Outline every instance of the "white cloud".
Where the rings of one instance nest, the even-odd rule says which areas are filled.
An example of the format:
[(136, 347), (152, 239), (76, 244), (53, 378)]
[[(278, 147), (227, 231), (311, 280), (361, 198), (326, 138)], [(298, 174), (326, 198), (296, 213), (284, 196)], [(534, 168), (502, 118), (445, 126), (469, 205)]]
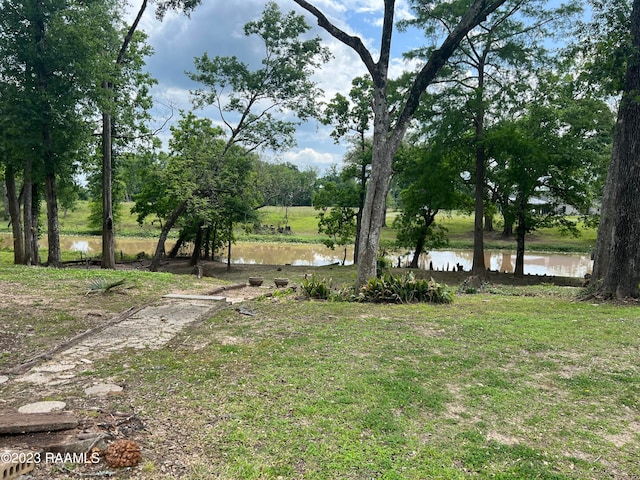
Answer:
[(342, 159), (334, 154), (327, 152), (321, 152), (309, 147), (307, 147), (300, 150), (294, 151), (289, 151), (283, 154), (281, 157), (284, 162), (289, 162), (300, 167), (309, 166), (313, 166), (324, 169), (332, 164), (336, 164), (340, 163)]

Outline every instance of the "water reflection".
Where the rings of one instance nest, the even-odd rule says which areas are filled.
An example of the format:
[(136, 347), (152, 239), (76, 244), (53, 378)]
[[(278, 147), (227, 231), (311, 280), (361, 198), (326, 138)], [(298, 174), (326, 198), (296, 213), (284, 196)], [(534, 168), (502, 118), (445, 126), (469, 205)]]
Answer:
[[(589, 255), (579, 254), (550, 254), (533, 253), (524, 255), (524, 273), (532, 275), (547, 275), (577, 277), (582, 277), (586, 274), (591, 272), (592, 262)], [(421, 255), (418, 266), (423, 269), (429, 269), (431, 265), (434, 270), (454, 270), (459, 266), (466, 271), (470, 271), (473, 261), (473, 251), (437, 251), (431, 252), (427, 255)], [(516, 254), (502, 251), (496, 252), (485, 252), (485, 264), (490, 270), (509, 273), (513, 273), (515, 268)], [(412, 256), (400, 256), (400, 264), (404, 266), (410, 262)], [(399, 257), (395, 257), (396, 262)]]
[[(314, 266), (341, 263), (344, 256), (344, 249), (332, 250), (324, 245), (302, 244), (240, 243), (232, 246), (232, 262), (250, 264), (288, 264), (300, 266)], [(525, 255), (524, 274), (581, 277), (591, 272), (592, 262), (588, 255), (572, 254), (542, 254), (533, 253)], [(436, 270), (454, 270), (459, 266), (466, 271), (471, 270), (473, 255), (473, 251), (457, 250), (455, 251), (435, 251), (420, 257), (419, 267), (425, 269), (432, 267)], [(61, 236), (61, 249), (68, 251), (75, 251), (88, 256), (101, 254), (101, 237), (87, 237)], [(122, 253), (132, 255), (142, 252), (153, 254), (158, 240), (131, 238), (116, 238), (116, 255)], [(499, 251), (485, 253), (485, 265), (493, 271), (513, 273), (515, 265), (515, 253)], [(390, 256), (394, 266), (404, 266), (409, 264), (412, 257), (408, 255)], [(12, 244), (11, 234), (0, 234), (1, 245), (8, 246)], [(353, 248), (347, 248), (346, 265), (353, 264)], [(46, 236), (41, 241), (41, 247), (46, 249)], [(166, 246), (167, 250), (172, 249), (173, 243), (169, 241)], [(220, 253), (221, 259), (226, 259), (226, 250)]]

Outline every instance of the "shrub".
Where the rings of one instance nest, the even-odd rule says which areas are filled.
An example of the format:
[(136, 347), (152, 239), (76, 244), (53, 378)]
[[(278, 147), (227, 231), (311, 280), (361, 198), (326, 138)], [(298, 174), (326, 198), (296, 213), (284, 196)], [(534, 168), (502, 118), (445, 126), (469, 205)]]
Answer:
[(453, 300), (453, 293), (449, 288), (436, 282), (432, 279), (428, 280), (424, 279), (416, 279), (412, 272), (401, 276), (395, 276), (388, 274), (383, 275), (382, 278), (371, 278), (361, 289), (357, 297), (358, 301), (364, 302), (385, 303), (413, 303), (418, 302), (441, 303), (451, 303)]
[(301, 284), (302, 291), (310, 298), (323, 299), (328, 299), (331, 293), (331, 278), (327, 283), (327, 279), (318, 280), (313, 274), (310, 279), (306, 277), (303, 280)]

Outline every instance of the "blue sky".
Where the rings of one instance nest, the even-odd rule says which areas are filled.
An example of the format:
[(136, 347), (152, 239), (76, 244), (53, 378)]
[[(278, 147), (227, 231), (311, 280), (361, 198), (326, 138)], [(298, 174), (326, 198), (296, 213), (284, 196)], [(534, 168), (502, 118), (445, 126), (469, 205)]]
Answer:
[[(156, 54), (147, 59), (147, 68), (159, 82), (153, 92), (157, 105), (154, 112), (159, 121), (171, 111), (162, 104), (185, 110), (191, 109), (189, 91), (199, 87), (184, 74), (193, 69), (193, 59), (207, 51), (210, 56), (235, 56), (247, 63), (259, 62), (261, 53), (260, 45), (243, 35), (243, 26), (248, 22), (261, 16), (266, 0), (204, 0), (189, 19), (181, 14), (169, 13), (161, 23), (155, 19), (152, 11), (148, 12), (140, 26), (147, 34)], [(336, 24), (348, 32), (360, 36), (377, 59), (383, 8), (383, 0), (314, 0), (314, 4), (319, 8)], [(320, 35), (335, 57), (314, 76), (324, 93), (327, 100), (338, 92), (347, 95), (353, 78), (367, 73), (360, 60), (353, 51), (328, 35), (316, 25), (315, 20), (290, 0), (278, 1), (283, 12), (293, 10), (306, 16), (314, 34)], [(297, 138), (298, 145), (289, 151), (275, 155), (269, 152), (264, 153), (265, 158), (279, 162), (292, 162), (301, 168), (312, 167), (321, 172), (333, 164), (340, 164), (347, 145), (335, 145), (329, 134), (331, 129), (314, 121), (306, 123), (298, 129)], [(401, 53), (410, 44), (415, 47), (421, 41), (415, 33), (401, 34), (396, 33), (393, 50), (398, 53), (392, 61), (391, 76), (397, 75), (409, 67), (401, 60)], [(397, 0), (396, 19), (405, 18), (410, 13), (405, 0)], [(198, 115), (209, 116), (216, 121), (214, 112), (196, 111)], [(170, 132), (161, 134), (165, 141)]]

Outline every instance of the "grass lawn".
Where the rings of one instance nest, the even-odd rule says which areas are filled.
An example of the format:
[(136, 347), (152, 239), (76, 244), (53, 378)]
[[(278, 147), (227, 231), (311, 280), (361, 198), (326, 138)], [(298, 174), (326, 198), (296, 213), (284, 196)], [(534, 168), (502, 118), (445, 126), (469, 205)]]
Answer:
[[(451, 306), (411, 305), (370, 305), (300, 301), (291, 296), (265, 299), (246, 305), (258, 315), (248, 318), (229, 308), (183, 336), (172, 348), (127, 359), (128, 369), (118, 357), (97, 366), (95, 374), (130, 384), (133, 406), (150, 425), (149, 447), (157, 456), (148, 458), (143, 470), (153, 479), (161, 472), (161, 461), (173, 448), (187, 445), (180, 460), (186, 463), (180, 478), (433, 479), (497, 478), (508, 479), (565, 479), (640, 478), (640, 371), (637, 363), (640, 326), (637, 308), (574, 302), (572, 290), (546, 287), (521, 288), (500, 294), (460, 295)], [(166, 434), (169, 423), (174, 431)]]
[[(457, 295), (451, 305), (378, 305), (309, 301), (284, 293), (244, 303), (243, 308), (256, 314), (249, 317), (230, 307), (191, 327), (161, 350), (118, 353), (94, 363), (83, 382), (113, 382), (126, 386), (125, 395), (105, 400), (104, 411), (134, 412), (145, 424), (142, 464), (124, 477), (147, 479), (490, 479), (640, 479), (640, 372), (640, 309), (632, 305), (587, 303), (576, 300), (577, 288), (552, 286), (491, 286), (477, 295)], [(234, 277), (205, 278), (134, 271), (125, 272), (4, 266), (0, 267), (1, 343), (16, 342), (37, 352), (52, 335), (61, 340), (86, 329), (86, 311), (120, 312), (131, 306), (155, 302), (164, 291), (207, 292), (215, 283), (238, 280)], [(86, 295), (87, 285), (95, 278), (113, 280), (125, 277), (130, 288), (106, 294)], [(343, 275), (334, 270), (337, 281), (348, 282), (352, 268)], [(17, 359), (4, 357), (2, 363), (13, 365)], [(0, 397), (9, 406), (12, 398), (3, 393)], [(76, 403), (80, 399), (52, 397)]]

